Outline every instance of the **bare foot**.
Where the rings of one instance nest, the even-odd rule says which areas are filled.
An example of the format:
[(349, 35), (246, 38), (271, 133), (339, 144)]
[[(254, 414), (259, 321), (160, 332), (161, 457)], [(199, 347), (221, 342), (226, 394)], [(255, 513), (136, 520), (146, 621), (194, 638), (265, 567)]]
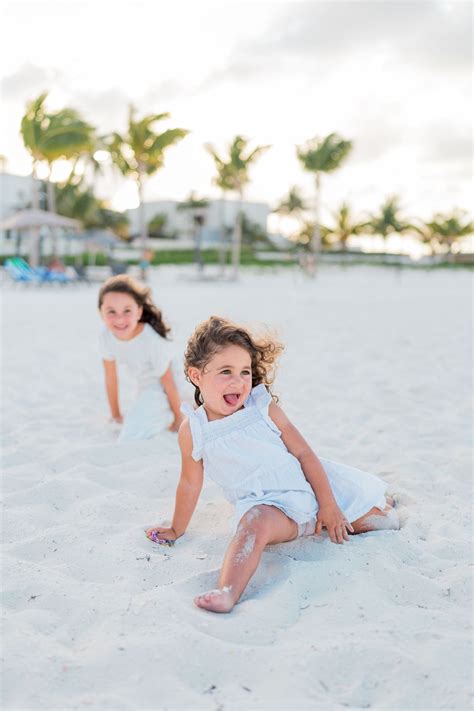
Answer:
[(214, 612), (222, 613), (226, 613), (231, 611), (235, 604), (233, 597), (230, 591), (230, 587), (223, 587), (225, 588), (212, 590), (195, 598), (194, 601), (197, 606)]
[(351, 523), (356, 534), (379, 530), (399, 530), (400, 524), (398, 516), (395, 510), (388, 504), (383, 511), (376, 508), (371, 509), (366, 515)]

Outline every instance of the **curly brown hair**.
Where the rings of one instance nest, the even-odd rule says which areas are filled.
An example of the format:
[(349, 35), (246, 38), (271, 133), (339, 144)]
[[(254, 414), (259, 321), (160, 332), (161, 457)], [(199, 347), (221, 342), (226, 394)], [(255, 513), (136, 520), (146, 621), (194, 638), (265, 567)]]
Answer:
[(106, 293), (123, 293), (127, 294), (133, 298), (138, 306), (142, 308), (142, 315), (139, 322), (147, 323), (161, 336), (167, 339), (170, 329), (166, 324), (163, 319), (162, 313), (153, 302), (150, 288), (142, 285), (131, 277), (127, 275), (118, 275), (110, 278), (104, 283), (100, 289), (98, 299), (98, 304), (99, 310), (102, 306)]
[[(267, 334), (261, 337), (254, 336), (247, 329), (221, 317), (212, 316), (198, 326), (188, 341), (185, 353), (184, 367), (186, 378), (195, 388), (194, 398), (197, 405), (202, 405), (203, 401), (199, 387), (190, 380), (188, 373), (189, 367), (195, 367), (202, 370), (215, 354), (219, 352), (228, 345), (237, 345), (245, 349), (251, 357), (252, 381), (252, 388), (262, 383), (269, 389), (274, 378), (276, 362), (285, 346)], [(276, 396), (272, 395), (273, 399), (277, 400)]]

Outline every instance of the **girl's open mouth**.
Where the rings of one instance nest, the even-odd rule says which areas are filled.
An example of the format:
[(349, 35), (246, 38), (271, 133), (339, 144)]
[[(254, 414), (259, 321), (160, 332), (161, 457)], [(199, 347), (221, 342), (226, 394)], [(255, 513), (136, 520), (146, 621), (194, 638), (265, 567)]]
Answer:
[(227, 404), (231, 406), (235, 406), (238, 402), (240, 397), (240, 395), (236, 393), (233, 393), (229, 394), (224, 394), (224, 399)]

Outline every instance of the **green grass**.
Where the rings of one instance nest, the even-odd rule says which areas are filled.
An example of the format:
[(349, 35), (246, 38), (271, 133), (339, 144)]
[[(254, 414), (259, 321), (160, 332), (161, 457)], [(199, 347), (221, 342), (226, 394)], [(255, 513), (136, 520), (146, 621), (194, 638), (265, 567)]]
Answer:
[[(376, 261), (369, 258), (364, 259), (361, 255), (361, 258), (351, 262), (345, 262), (343, 258), (339, 261), (325, 262), (323, 266), (342, 266), (346, 268), (362, 266), (369, 266), (386, 267), (396, 269), (416, 269), (431, 270), (448, 269), (453, 270), (464, 269), (473, 270), (474, 265), (467, 264), (446, 262), (431, 265), (427, 264), (420, 265), (415, 262), (411, 264), (396, 264), (380, 260)], [(193, 265), (195, 255), (194, 250), (178, 250), (171, 249), (155, 252), (152, 261), (152, 266), (167, 265)], [(271, 267), (295, 267), (296, 263), (292, 261), (268, 260), (261, 260), (256, 258), (251, 250), (244, 247), (241, 254), (241, 266), (256, 266), (260, 268)], [(91, 254), (86, 253), (80, 257), (80, 263), (90, 264), (94, 263), (98, 266), (106, 266), (110, 263), (108, 256), (104, 253), (98, 252), (94, 260)], [(219, 252), (215, 249), (207, 249), (202, 251), (202, 260), (205, 265), (217, 265), (219, 261)], [(66, 265), (75, 265), (77, 257), (73, 256), (66, 256), (62, 258)], [(129, 265), (139, 265), (139, 259), (126, 260)], [(0, 256), (0, 264), (4, 263), (8, 256)], [(227, 255), (226, 263), (230, 264), (230, 255)]]

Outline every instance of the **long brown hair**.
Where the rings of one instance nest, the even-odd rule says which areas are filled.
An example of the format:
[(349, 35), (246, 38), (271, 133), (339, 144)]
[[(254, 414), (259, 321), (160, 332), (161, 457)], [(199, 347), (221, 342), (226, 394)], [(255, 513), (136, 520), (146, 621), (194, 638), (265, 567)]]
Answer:
[(139, 322), (147, 323), (161, 336), (167, 339), (170, 329), (166, 324), (163, 319), (162, 313), (153, 302), (150, 288), (142, 285), (128, 275), (120, 275), (109, 278), (100, 289), (98, 299), (98, 307), (101, 309), (106, 293), (123, 293), (131, 296), (142, 310), (142, 315)]
[[(188, 373), (189, 367), (195, 367), (202, 370), (214, 355), (229, 345), (237, 345), (245, 349), (251, 357), (252, 379), (252, 388), (262, 383), (268, 388), (273, 381), (276, 362), (284, 347), (281, 343), (267, 335), (262, 337), (254, 336), (245, 328), (225, 319), (213, 315), (207, 320), (200, 324), (188, 341), (185, 353), (185, 374), (187, 379), (195, 388), (194, 398), (197, 405), (204, 404), (199, 387), (190, 380)], [(277, 401), (277, 397), (272, 396)]]

